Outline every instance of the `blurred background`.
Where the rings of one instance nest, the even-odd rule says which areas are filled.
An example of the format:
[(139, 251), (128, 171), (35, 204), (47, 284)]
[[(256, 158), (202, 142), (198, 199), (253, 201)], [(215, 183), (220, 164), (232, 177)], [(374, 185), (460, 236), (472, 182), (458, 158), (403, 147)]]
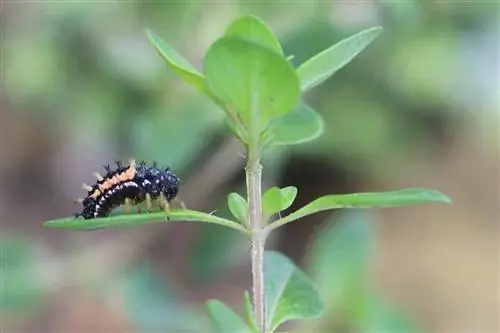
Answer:
[(220, 227), (193, 223), (154, 224), (128, 229), (81, 232), (43, 228), (43, 221), (68, 216), (81, 209), (71, 201), (82, 195), (81, 182), (94, 182), (91, 172), (103, 170), (101, 165), (131, 156), (171, 166), (184, 181), (179, 195), (189, 207), (229, 217), (225, 195), (233, 190), (244, 194), (243, 149), (225, 130), (221, 113), (210, 101), (169, 71), (145, 36), (143, 27), (151, 28), (201, 70), (204, 52), (232, 20), (243, 14), (257, 14), (275, 31), (295, 66), (339, 40), (370, 26), (381, 25), (386, 31), (340, 72), (304, 97), (325, 119), (325, 133), (313, 142), (269, 151), (264, 157), (264, 187), (294, 185), (300, 190), (290, 212), (323, 194), (396, 189), (407, 187), (431, 187), (451, 196), (454, 205), (423, 205), (380, 210), (324, 212), (290, 224), (274, 233), (267, 247), (287, 254), (313, 278), (327, 306), (327, 314), (319, 320), (291, 323), (282, 329), (303, 329), (318, 332), (382, 332), (491, 333), (500, 331), (499, 256), (499, 36), (498, 3), (494, 1), (251, 1), (113, 1), (91, 2), (51, 1), (5, 1), (1, 5), (0, 176), (0, 332), (208, 332), (205, 301), (216, 297), (241, 313), (243, 291), (251, 288), (247, 243), (240, 235)]

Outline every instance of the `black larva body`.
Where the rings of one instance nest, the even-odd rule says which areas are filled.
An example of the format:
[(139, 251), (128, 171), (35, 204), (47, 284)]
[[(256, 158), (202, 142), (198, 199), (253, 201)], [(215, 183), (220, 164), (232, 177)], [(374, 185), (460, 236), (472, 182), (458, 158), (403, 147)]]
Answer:
[(110, 166), (105, 166), (106, 171), (106, 175), (96, 177), (101, 178), (91, 187), (87, 187), (88, 193), (86, 198), (82, 200), (83, 206), (83, 210), (74, 216), (86, 219), (91, 219), (109, 216), (109, 213), (115, 208), (125, 204), (126, 199), (129, 199), (132, 204), (139, 204), (145, 202), (148, 194), (152, 200), (157, 200), (161, 195), (168, 202), (175, 198), (178, 192), (180, 179), (176, 175), (167, 168), (163, 169), (157, 167), (155, 162), (151, 167), (146, 166), (146, 162), (141, 162), (137, 168), (133, 159), (128, 167), (124, 167), (120, 162), (116, 162), (117, 170), (111, 170)]

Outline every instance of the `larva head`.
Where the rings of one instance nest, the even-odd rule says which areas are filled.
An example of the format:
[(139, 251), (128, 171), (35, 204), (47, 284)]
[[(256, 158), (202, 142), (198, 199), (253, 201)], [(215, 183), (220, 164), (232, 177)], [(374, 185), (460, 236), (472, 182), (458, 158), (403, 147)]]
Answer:
[(180, 178), (173, 173), (167, 169), (168, 170), (162, 170), (159, 178), (160, 182), (160, 190), (166, 198), (169, 202), (170, 201), (175, 198), (178, 192), (180, 183)]

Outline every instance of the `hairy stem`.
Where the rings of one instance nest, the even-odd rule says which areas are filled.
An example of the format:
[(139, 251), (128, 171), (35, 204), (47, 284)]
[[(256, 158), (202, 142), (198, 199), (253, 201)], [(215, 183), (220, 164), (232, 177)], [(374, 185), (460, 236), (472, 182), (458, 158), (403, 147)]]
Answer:
[(262, 168), (260, 164), (260, 159), (258, 149), (258, 145), (249, 145), (248, 154), (248, 161), (245, 169), (246, 173), (247, 191), (249, 210), (248, 223), (248, 227), (251, 231), (251, 256), (252, 268), (253, 300), (254, 313), (256, 321), (260, 331), (264, 333), (266, 324), (265, 321), (265, 315), (264, 282), (263, 259), (265, 244), (265, 234), (263, 231), (261, 193), (261, 172)]

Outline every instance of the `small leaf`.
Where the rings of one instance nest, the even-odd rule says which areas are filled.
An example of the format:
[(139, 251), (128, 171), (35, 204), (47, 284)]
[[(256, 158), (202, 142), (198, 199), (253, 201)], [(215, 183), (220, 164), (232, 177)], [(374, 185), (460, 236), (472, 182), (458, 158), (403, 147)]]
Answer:
[(301, 84), (301, 91), (307, 91), (322, 83), (347, 64), (358, 54), (371, 43), (374, 39), (380, 35), (383, 31), (381, 27), (376, 27), (364, 30), (343, 40), (327, 49), (317, 54), (300, 65), (297, 69)]
[(247, 202), (242, 196), (237, 193), (232, 192), (228, 196), (228, 205), (230, 210), (234, 217), (236, 217), (239, 221), (244, 222), (245, 222), (248, 214), (248, 206)]
[(259, 114), (259, 122), (264, 123), (270, 118), (286, 114), (292, 110), (299, 100), (300, 91), (298, 78), (294, 69), (284, 58), (267, 48), (236, 37), (223, 37), (215, 42), (209, 49), (205, 57), (204, 70), (209, 88), (217, 97), (236, 112), (240, 113), (247, 126), (249, 124), (250, 114)]
[(282, 56), (283, 52), (279, 42), (271, 30), (262, 20), (257, 17), (252, 15), (248, 15), (239, 18), (232, 23), (227, 29), (224, 36), (232, 37), (240, 37), (249, 41), (269, 48)]
[(92, 230), (115, 227), (125, 227), (143, 225), (141, 224), (156, 222), (169, 222), (192, 221), (204, 222), (217, 224), (232, 228), (246, 234), (247, 230), (241, 225), (235, 222), (199, 211), (184, 209), (173, 209), (168, 216), (169, 220), (164, 212), (145, 214), (130, 214), (117, 215), (105, 218), (91, 219), (93, 220), (75, 219), (71, 217), (44, 222), (44, 226), (49, 227), (70, 229), (77, 230)]
[(286, 321), (300, 319), (310, 319), (319, 317), (323, 312), (323, 304), (315, 288), (310, 280), (304, 272), (295, 266), (291, 260), (279, 252), (271, 251), (266, 251), (264, 259), (266, 307), (265, 308), (266, 316), (266, 325), (268, 330), (273, 331), (280, 325)]
[(277, 187), (272, 187), (265, 191), (262, 198), (263, 212), (265, 219), (269, 217), (290, 207), (294, 200), (297, 194), (297, 187), (290, 186), (281, 189)]
[(324, 122), (322, 116), (306, 104), (300, 103), (289, 113), (280, 117), (271, 120), (270, 131), (273, 137), (272, 142), (273, 145), (290, 145), (299, 144), (314, 140), (322, 134), (324, 130)]
[(413, 188), (415, 189), (407, 189), (383, 192), (363, 193), (358, 193), (339, 195), (326, 195), (315, 200), (287, 216), (272, 223), (266, 227), (269, 231), (285, 224), (309, 215), (326, 210), (342, 208), (373, 208), (396, 207), (414, 204), (431, 203), (451, 203), (450, 198), (439, 192), (434, 190)]
[(185, 81), (195, 87), (200, 91), (204, 93), (216, 103), (217, 105), (222, 106), (222, 104), (212, 92), (207, 87), (205, 79), (203, 75), (186, 59), (181, 55), (165, 41), (151, 30), (146, 29), (146, 33), (150, 41), (155, 47), (157, 51), (165, 60), (172, 71)]
[(214, 333), (252, 333), (251, 329), (247, 326), (243, 320), (232, 310), (219, 300), (209, 300), (207, 303), (207, 308), (209, 313), (212, 320), (213, 329)]
[(249, 293), (246, 291), (244, 291), (244, 304), (246, 317), (247, 323), (251, 326), (252, 330), (258, 332), (259, 330), (255, 321), (252, 304), (251, 302)]

